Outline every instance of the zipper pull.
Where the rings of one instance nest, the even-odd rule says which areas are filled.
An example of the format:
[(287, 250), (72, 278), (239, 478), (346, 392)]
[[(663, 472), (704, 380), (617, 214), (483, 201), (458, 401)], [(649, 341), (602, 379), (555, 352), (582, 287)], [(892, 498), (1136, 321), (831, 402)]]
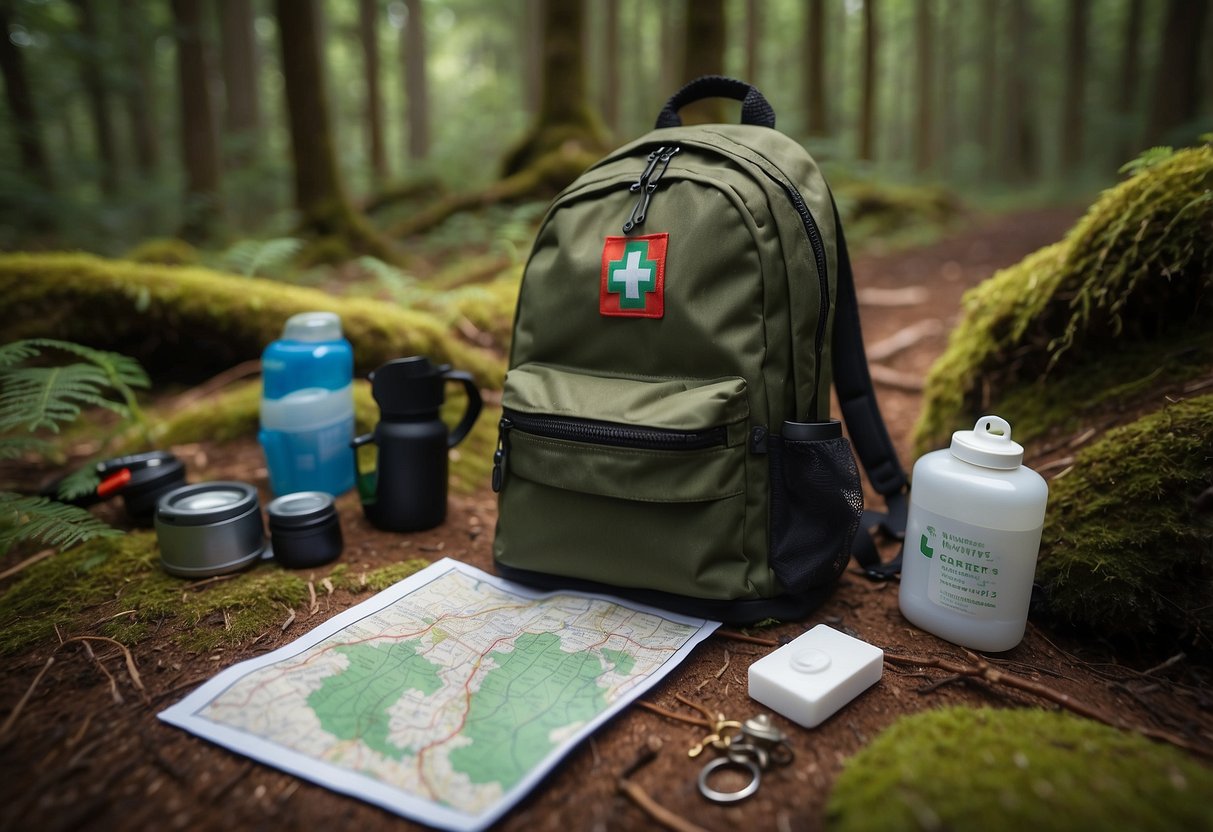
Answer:
[(499, 422), (498, 444), (493, 457), (494, 462), (491, 482), (494, 493), (500, 492), (503, 482), (508, 453), (508, 431), (512, 426), (512, 422), (507, 418), (503, 417)]
[(635, 192), (642, 189), (640, 198), (637, 202), (628, 221), (624, 224), (623, 229), (625, 234), (643, 223), (646, 217), (649, 204), (660, 180), (666, 171), (672, 158), (680, 152), (680, 147), (676, 146), (658, 148), (656, 158), (649, 156), (652, 160), (639, 181), (632, 185), (629, 190)]

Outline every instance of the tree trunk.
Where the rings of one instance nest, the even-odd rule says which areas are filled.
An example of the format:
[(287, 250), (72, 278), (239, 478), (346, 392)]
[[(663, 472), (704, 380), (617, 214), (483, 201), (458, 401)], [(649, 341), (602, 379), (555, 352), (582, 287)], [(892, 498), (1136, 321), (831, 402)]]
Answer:
[(523, 78), (527, 112), (532, 116), (538, 116), (542, 86), (543, 23), (543, 0), (525, 0), (523, 19), (524, 31), (520, 40), (524, 45)]
[(428, 156), (430, 141), (428, 87), (426, 72), (426, 38), (421, 0), (404, 0), (407, 11), (402, 37), (407, 108), (408, 157), (415, 160), (423, 160)]
[(382, 97), (380, 83), (380, 63), (377, 22), (379, 13), (377, 0), (359, 0), (359, 31), (362, 50), (366, 97), (364, 115), (367, 134), (367, 151), (376, 183), (376, 189), (382, 185), (389, 175), (384, 138)]
[(921, 174), (930, 170), (934, 163), (932, 138), (933, 120), (933, 86), (934, 76), (933, 55), (934, 51), (932, 14), (930, 0), (916, 0), (915, 7), (915, 81), (917, 108), (915, 119), (914, 165), (917, 172)]
[(875, 123), (875, 83), (877, 67), (878, 29), (876, 6), (876, 0), (863, 0), (863, 43), (858, 158), (865, 161), (872, 161), (874, 157)]
[(186, 174), (185, 208), (181, 236), (192, 242), (203, 242), (214, 235), (220, 214), (220, 158), (209, 88), (205, 46), (203, 41), (202, 0), (172, 0), (171, 6), (177, 41), (177, 61), (181, 108), (182, 158)]
[(21, 49), (7, 36), (10, 31), (9, 3), (0, 2), (0, 72), (3, 76), (6, 100), (17, 141), (23, 170), (44, 189), (51, 190), (53, 182), (48, 157), (42, 137), (41, 126), (30, 85)]
[(1072, 175), (1083, 161), (1085, 83), (1087, 57), (1088, 25), (1090, 13), (1089, 0), (1070, 0), (1067, 27), (1066, 72), (1061, 119), (1062, 128), (1061, 145), (1062, 176)]
[(258, 88), (258, 63), (255, 32), (255, 20), (252, 0), (221, 0), (218, 4), (220, 28), (221, 66), (225, 94), (224, 133), (235, 141), (231, 160), (239, 167), (244, 167), (255, 157), (260, 123), (260, 112)]
[(584, 63), (583, 37), (585, 9), (583, 3), (570, 0), (545, 0), (543, 11), (543, 81), (537, 122), (519, 144), (506, 155), (502, 171), (507, 177), (529, 167), (553, 151), (579, 152), (584, 151), (596, 152), (604, 148), (603, 127), (598, 116), (593, 112), (587, 90)]
[(758, 0), (746, 0), (745, 37), (745, 71), (744, 80), (751, 84), (758, 85), (760, 71), (761, 35), (763, 26), (762, 17), (762, 3)]
[(681, 76), (684, 61), (683, 54), (685, 47), (686, 26), (684, 21), (686, 12), (685, 3), (680, 0), (668, 0), (659, 6), (661, 39), (660, 72), (661, 103), (675, 92), (684, 82)]
[(339, 177), (330, 128), (327, 94), (323, 74), (316, 9), (313, 3), (296, 0), (275, 0), (274, 7), (279, 30), (282, 68), (294, 167), (295, 203), (304, 227), (318, 236), (336, 238), (353, 249), (389, 262), (396, 259), (386, 241), (373, 231), (365, 219), (353, 211), (346, 197)]
[(953, 149), (957, 146), (957, 122), (956, 79), (958, 72), (958, 46), (965, 30), (961, 23), (961, 3), (957, 0), (946, 0), (938, 34), (940, 45), (940, 71), (938, 75), (938, 115), (936, 128), (934, 132), (934, 153), (936, 170), (946, 175), (954, 171)]
[(620, 0), (605, 0), (605, 16), (603, 52), (603, 83), (599, 93), (599, 100), (605, 123), (612, 133), (618, 135), (620, 131), (620, 96), (625, 94), (620, 84), (619, 40), (620, 28)]
[(110, 115), (104, 69), (98, 50), (102, 42), (92, 0), (73, 0), (79, 15), (79, 27), (82, 44), (80, 48), (80, 67), (82, 84), (88, 100), (90, 116), (92, 121), (98, 158), (101, 165), (101, 189), (107, 195), (113, 196), (118, 190), (120, 176), (112, 121)]
[(1169, 0), (1155, 78), (1154, 90), (1146, 132), (1148, 144), (1161, 144), (1174, 137), (1182, 141), (1191, 140), (1191, 136), (1176, 136), (1179, 130), (1193, 120), (1199, 112), (1200, 98), (1201, 45), (1208, 8), (1208, 0)]
[(1035, 176), (1037, 169), (1036, 134), (1031, 106), (1030, 75), (1033, 71), (1033, 58), (1029, 36), (1031, 24), (1027, 0), (1011, 0), (1010, 45), (1006, 83), (1004, 126), (1004, 147), (1001, 155), (1005, 163), (1004, 172), (1009, 181), (1021, 183)]
[(1111, 160), (1113, 168), (1118, 167), (1132, 156), (1137, 142), (1135, 132), (1138, 91), (1140, 87), (1139, 76), (1141, 72), (1141, 39), (1140, 35), (1144, 9), (1144, 0), (1129, 0), (1127, 7), (1121, 43), (1121, 60), (1118, 85), (1115, 91), (1115, 109), (1119, 122), (1114, 154)]
[[(723, 75), (725, 40), (725, 17), (723, 0), (694, 0), (687, 5), (683, 77), (684, 83), (705, 75)], [(700, 101), (683, 108), (681, 112), (683, 124), (720, 123), (728, 120), (724, 99), (713, 98)]]
[(120, 42), (126, 78), (123, 97), (133, 143), (136, 168), (144, 179), (151, 179), (159, 163), (159, 142), (153, 107), (153, 73), (155, 38), (147, 18), (135, 0), (122, 0), (118, 7), (118, 13), (124, 35)]
[(810, 135), (823, 136), (829, 133), (827, 118), (825, 92), (826, 42), (825, 33), (825, 0), (809, 0), (805, 7), (804, 60), (805, 104), (807, 116), (807, 130)]
[(998, 75), (999, 25), (999, 0), (984, 0), (980, 10), (981, 24), (981, 36), (980, 78), (977, 99), (973, 104), (977, 124), (976, 139), (982, 150), (982, 166), (987, 175), (994, 174), (997, 155), (996, 115), (1000, 80)]

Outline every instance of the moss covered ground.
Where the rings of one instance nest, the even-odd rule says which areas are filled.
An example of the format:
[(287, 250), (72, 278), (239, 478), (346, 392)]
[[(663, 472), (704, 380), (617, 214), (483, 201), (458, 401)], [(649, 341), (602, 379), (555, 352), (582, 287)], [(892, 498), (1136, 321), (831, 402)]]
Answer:
[(372, 300), (337, 298), (322, 291), (251, 277), (240, 277), (200, 268), (139, 264), (80, 254), (0, 254), (0, 292), (8, 312), (0, 326), (0, 342), (44, 335), (115, 350), (142, 359), (154, 373), (192, 365), (213, 373), (258, 356), (266, 344), (278, 337), (289, 315), (310, 310), (334, 311), (341, 316), (345, 334), (354, 346), (357, 373), (366, 374), (389, 359), (420, 353), (471, 372), (482, 387), (499, 388), (504, 374), (499, 356), (468, 345), (432, 315)]
[(847, 762), (834, 787), (828, 806), (828, 827), (835, 832), (858, 830), (937, 830), (994, 832), (1099, 829), (1168, 830), (1210, 828), (1213, 824), (1213, 771), (1175, 750), (1088, 720), (1049, 711), (947, 708), (902, 718)]
[[(1062, 410), (1078, 407), (1070, 382), (1099, 371), (1104, 390), (1136, 381), (1142, 347), (1165, 355), (1208, 354), (1213, 348), (1213, 329), (1207, 326), (1210, 290), (1213, 285), (1213, 247), (1208, 243), (1213, 221), (1213, 146), (1180, 150), (1104, 193), (1061, 242), (1038, 251), (965, 294), (962, 319), (951, 335), (947, 350), (929, 373), (915, 439), (919, 452), (945, 444), (950, 432), (1012, 398), (1057, 400)], [(1016, 427), (1022, 435), (1040, 431), (1048, 414), (1025, 406)], [(1196, 372), (1168, 367), (1167, 373)]]
[(428, 565), (424, 560), (415, 559), (359, 573), (339, 564), (326, 576), (323, 570), (292, 572), (269, 562), (215, 582), (194, 582), (170, 576), (160, 568), (155, 536), (151, 531), (138, 531), (116, 538), (93, 541), (32, 565), (0, 597), (0, 655), (15, 654), (40, 644), (53, 643), (57, 627), (65, 636), (81, 626), (97, 625), (89, 630), (134, 645), (154, 631), (173, 632), (173, 640), (184, 648), (203, 652), (217, 647), (243, 645), (281, 623), (309, 599), (307, 581), (312, 578), (320, 596), (327, 592), (321, 583), (327, 576), (334, 588), (357, 593), (382, 589)]

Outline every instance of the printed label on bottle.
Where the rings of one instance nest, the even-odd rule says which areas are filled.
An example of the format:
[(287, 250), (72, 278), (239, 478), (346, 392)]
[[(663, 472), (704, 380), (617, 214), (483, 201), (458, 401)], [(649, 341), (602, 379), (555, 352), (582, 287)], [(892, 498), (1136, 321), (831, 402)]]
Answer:
[(929, 558), (927, 597), (934, 603), (946, 609), (984, 618), (1009, 618), (1025, 614), (1030, 596), (1041, 529), (1018, 531), (992, 530), (916, 508), (919, 521), (912, 530), (918, 539), (907, 538), (907, 557)]

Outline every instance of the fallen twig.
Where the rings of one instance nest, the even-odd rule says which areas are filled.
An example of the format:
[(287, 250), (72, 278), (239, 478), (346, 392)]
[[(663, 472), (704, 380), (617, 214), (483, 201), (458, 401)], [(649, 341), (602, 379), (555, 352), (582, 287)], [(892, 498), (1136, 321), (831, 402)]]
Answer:
[(734, 631), (721, 629), (717, 629), (713, 634), (714, 636), (726, 639), (747, 643), (776, 648), (781, 646), (779, 642), (775, 640), (750, 635)]
[(50, 548), (41, 551), (27, 558), (0, 574), (0, 582), (19, 573), (28, 567), (55, 554), (56, 549)]
[(172, 400), (167, 409), (170, 413), (179, 411), (188, 405), (207, 396), (240, 379), (261, 373), (261, 363), (259, 358), (245, 361), (218, 374), (206, 381), (182, 393)]
[(714, 725), (711, 720), (706, 718), (689, 716), (665, 709), (650, 702), (642, 700), (636, 700), (634, 704), (644, 709), (663, 717), (709, 729)]
[(21, 714), (36, 688), (45, 674), (54, 662), (54, 656), (50, 655), (47, 660), (13, 710), (0, 728), (0, 740), (4, 739)]
[(707, 832), (703, 828), (689, 821), (662, 806), (649, 796), (643, 788), (631, 781), (630, 777), (654, 760), (662, 744), (654, 738), (649, 738), (634, 762), (624, 769), (617, 780), (617, 787), (643, 811), (652, 819), (663, 826), (676, 832)]
[(911, 392), (921, 392), (924, 388), (924, 382), (921, 377), (902, 372), (879, 364), (869, 364), (869, 373), (874, 383), (893, 388)]
[[(992, 666), (989, 662), (973, 653), (965, 651), (971, 664), (963, 664), (939, 658), (909, 657), (885, 652), (884, 658), (895, 663), (939, 668), (959, 677), (972, 678), (992, 684), (1005, 686), (1026, 692), (1051, 702), (1075, 713), (1119, 729), (1135, 732), (1152, 739), (1165, 742), (1206, 757), (1213, 757), (1213, 749), (1190, 741), (1173, 733), (1138, 725), (1131, 725), (1108, 715), (1103, 711), (1041, 683), (1008, 673)], [(950, 677), (935, 685), (953, 681)], [(934, 689), (929, 685), (924, 690)]]
[(939, 335), (944, 332), (945, 327), (941, 319), (929, 318), (918, 321), (879, 341), (866, 348), (866, 354), (869, 361), (883, 362), (925, 339)]

